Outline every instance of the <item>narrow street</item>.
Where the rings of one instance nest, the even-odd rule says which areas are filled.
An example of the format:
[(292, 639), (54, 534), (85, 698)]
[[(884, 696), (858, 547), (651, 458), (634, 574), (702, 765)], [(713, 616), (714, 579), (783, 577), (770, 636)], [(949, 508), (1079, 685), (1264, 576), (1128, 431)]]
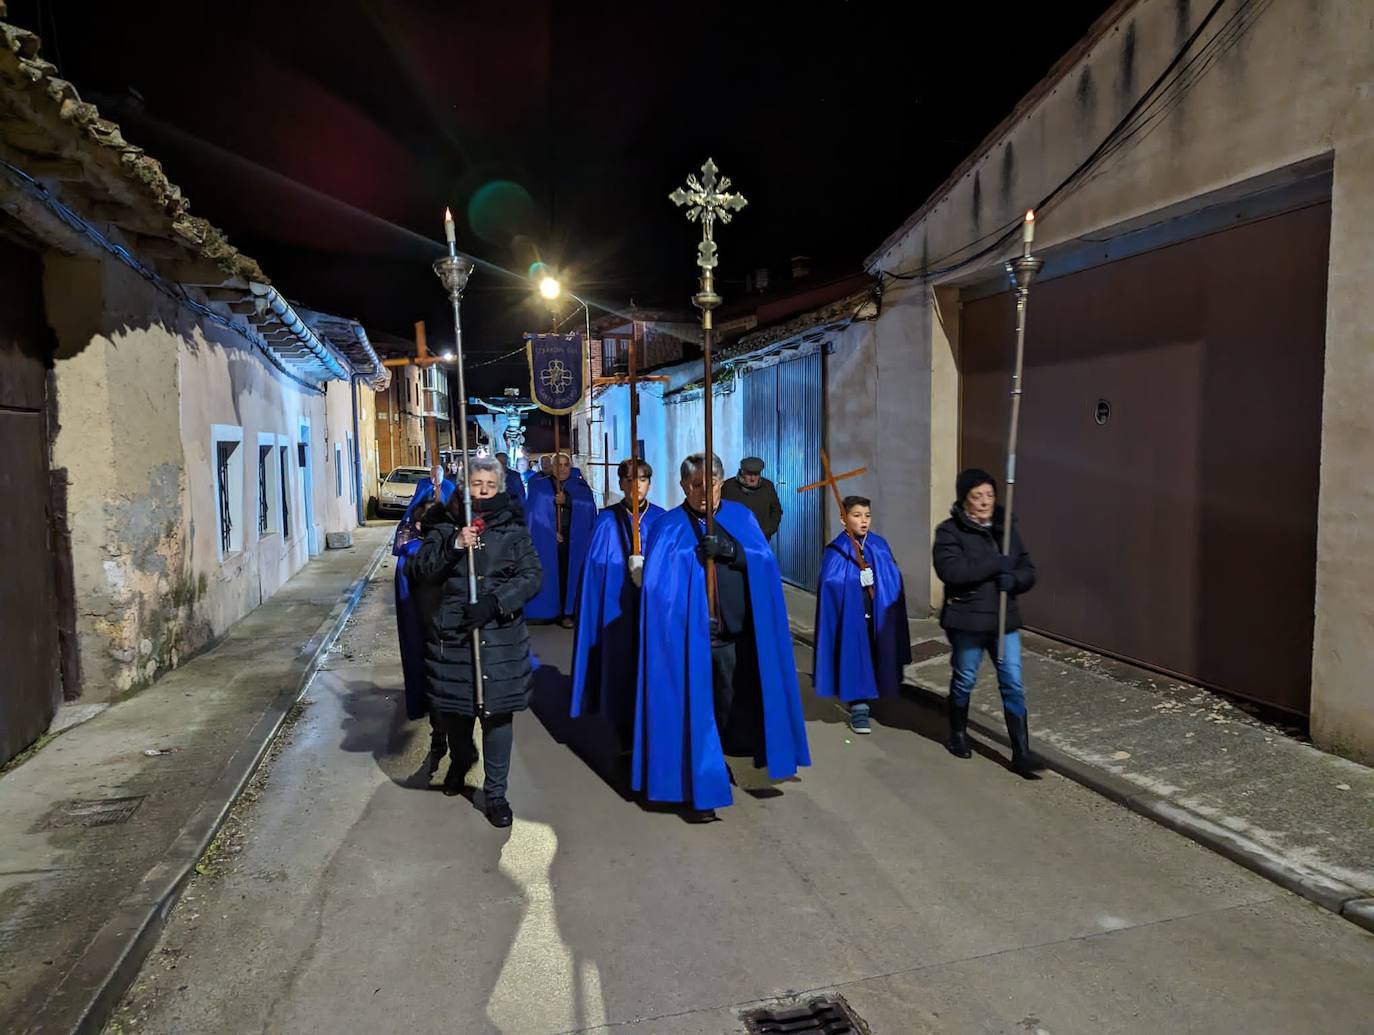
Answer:
[(565, 719), (571, 633), (551, 627), (534, 630), (541, 663), (534, 709), (518, 717), (510, 797), (518, 818), (510, 831), (493, 830), (467, 800), (414, 786), (428, 728), (404, 722), (389, 561), (382, 565), (303, 706), (211, 848), (108, 1033), (353, 1032), (559, 1033), (608, 1031), (689, 1035), (743, 1031), (739, 1011), (776, 996), (838, 991), (877, 1035), (899, 1033), (1374, 1032), (1374, 937), (1201, 848), (1054, 775), (1030, 784), (1013, 777), (992, 750), (960, 763), (938, 744), (939, 717), (906, 700), (877, 711), (874, 736), (853, 738), (835, 707), (807, 694), (814, 765), (798, 780), (773, 787), (741, 771), (742, 792), (717, 824), (689, 826), (673, 810), (643, 807), (628, 796), (606, 731)]

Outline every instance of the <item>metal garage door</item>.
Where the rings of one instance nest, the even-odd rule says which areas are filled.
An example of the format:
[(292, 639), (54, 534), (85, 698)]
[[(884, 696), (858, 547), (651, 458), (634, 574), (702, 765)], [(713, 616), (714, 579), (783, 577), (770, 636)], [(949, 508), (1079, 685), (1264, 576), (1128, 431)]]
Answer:
[[(1293, 712), (1308, 711), (1314, 608), (1316, 520), (1330, 208), (1328, 201), (1037, 284), (1031, 292), (1017, 496), (1019, 523), (1042, 574), (1039, 586), (1024, 602), (1028, 624), (1055, 636)], [(1014, 315), (1006, 293), (965, 303), (961, 318), (962, 462), (1002, 473)]]

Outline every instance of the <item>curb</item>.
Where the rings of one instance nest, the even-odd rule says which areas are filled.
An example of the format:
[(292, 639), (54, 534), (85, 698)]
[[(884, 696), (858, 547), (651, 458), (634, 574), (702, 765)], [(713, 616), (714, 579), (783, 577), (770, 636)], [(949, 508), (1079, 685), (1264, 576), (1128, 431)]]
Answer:
[[(1374, 896), (1291, 861), (1252, 840), (1192, 812), (1167, 799), (1144, 790), (1129, 781), (1039, 741), (1034, 750), (1049, 769), (1189, 839), (1374, 934)], [(1009, 738), (996, 722), (971, 709), (968, 720), (970, 730), (1002, 746), (1009, 747)], [(902, 690), (922, 703), (944, 707), (946, 695), (923, 685), (904, 681)], [(808, 646), (815, 647), (811, 630), (791, 625), (792, 638)]]
[(351, 584), (293, 662), (287, 688), (270, 703), (244, 737), (173, 842), (86, 945), (78, 962), (43, 1008), (41, 1019), (28, 1032), (62, 1032), (74, 1035), (100, 1035), (125, 991), (132, 985), (157, 940), (191, 873), (270, 747), (291, 709), (303, 697), (321, 662), (352, 615), (368, 583), (390, 549), (389, 538), (377, 547), (363, 572)]

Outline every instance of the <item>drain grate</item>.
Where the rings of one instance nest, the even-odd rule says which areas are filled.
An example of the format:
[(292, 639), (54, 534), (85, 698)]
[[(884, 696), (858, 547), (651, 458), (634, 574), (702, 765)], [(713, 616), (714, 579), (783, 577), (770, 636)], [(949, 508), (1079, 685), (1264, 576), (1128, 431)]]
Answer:
[(125, 822), (133, 816), (143, 801), (144, 795), (98, 799), (79, 799), (66, 802), (56, 808), (45, 825), (49, 828), (72, 827), (93, 827), (113, 825)]
[(911, 644), (912, 663), (919, 664), (950, 653), (951, 649), (947, 642), (940, 640), (926, 640)]
[(854, 1013), (842, 997), (813, 998), (806, 1005), (783, 1008), (768, 1008), (751, 1011), (740, 1017), (746, 1025), (749, 1035), (849, 1035), (870, 1035), (868, 1028)]

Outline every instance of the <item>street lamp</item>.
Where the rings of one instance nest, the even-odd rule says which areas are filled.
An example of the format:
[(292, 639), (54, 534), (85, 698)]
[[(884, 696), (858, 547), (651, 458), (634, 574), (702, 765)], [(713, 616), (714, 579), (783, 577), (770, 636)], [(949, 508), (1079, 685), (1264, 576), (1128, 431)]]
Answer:
[(539, 281), (539, 293), (546, 300), (552, 302), (557, 300), (560, 296), (562, 292), (562, 287), (558, 279), (551, 275), (546, 275)]

